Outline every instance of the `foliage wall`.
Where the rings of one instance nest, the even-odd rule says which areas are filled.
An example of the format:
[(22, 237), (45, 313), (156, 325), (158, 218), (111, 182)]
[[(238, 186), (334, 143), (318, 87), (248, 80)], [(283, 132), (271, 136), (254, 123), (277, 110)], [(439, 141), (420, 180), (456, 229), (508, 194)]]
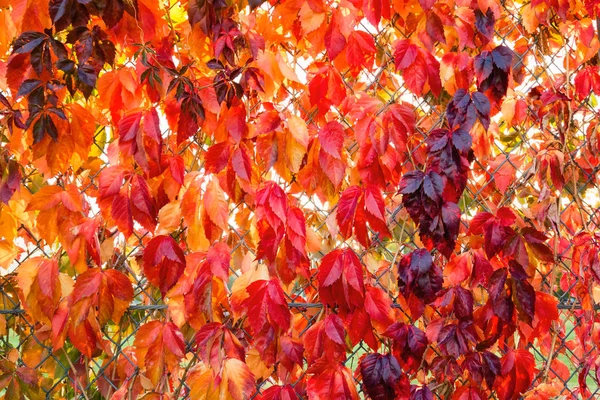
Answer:
[(0, 0), (0, 395), (8, 399), (293, 399), (509, 399), (588, 398), (598, 389), (600, 322), (595, 310), (600, 297), (600, 248), (598, 171), (600, 146), (597, 97), (600, 87), (597, 0), (391, 0)]

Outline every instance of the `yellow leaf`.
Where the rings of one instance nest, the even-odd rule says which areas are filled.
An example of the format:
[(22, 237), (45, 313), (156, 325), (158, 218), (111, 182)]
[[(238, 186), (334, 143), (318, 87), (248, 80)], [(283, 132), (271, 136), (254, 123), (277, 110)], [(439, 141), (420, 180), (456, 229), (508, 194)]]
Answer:
[(225, 198), (224, 192), (222, 190), (217, 179), (213, 178), (208, 184), (204, 195), (203, 202), (205, 209), (209, 216), (212, 222), (222, 229), (227, 231), (228, 225), (228, 204)]
[(177, 200), (169, 203), (162, 207), (159, 212), (158, 219), (157, 235), (169, 234), (179, 227), (182, 218), (181, 211), (181, 202)]
[(313, 11), (308, 2), (304, 2), (299, 12), (299, 17), (304, 33), (307, 34), (319, 28), (323, 23), (325, 19), (326, 13), (317, 13)]
[(224, 360), (222, 370), (220, 375), (222, 379), (220, 385), (221, 397), (225, 393), (227, 397), (224, 398), (235, 400), (243, 400), (248, 398), (254, 387), (255, 379), (247, 364), (235, 358), (229, 358)]
[(8, 270), (11, 265), (17, 256), (19, 252), (18, 248), (12, 243), (12, 240), (2, 240), (0, 243), (0, 267), (4, 269)]
[(268, 368), (263, 361), (262, 358), (257, 349), (251, 348), (247, 353), (246, 362), (251, 371), (253, 371), (256, 377), (265, 380), (273, 373), (275, 367), (271, 366), (272, 367)]
[(190, 374), (187, 381), (190, 387), (190, 398), (200, 400), (220, 399), (217, 388), (214, 385), (214, 379), (212, 371), (209, 369), (200, 368), (193, 371)]
[(306, 149), (308, 148), (308, 144), (309, 138), (307, 126), (305, 121), (301, 118), (292, 114), (287, 120), (289, 130), (293, 138), (301, 145)]

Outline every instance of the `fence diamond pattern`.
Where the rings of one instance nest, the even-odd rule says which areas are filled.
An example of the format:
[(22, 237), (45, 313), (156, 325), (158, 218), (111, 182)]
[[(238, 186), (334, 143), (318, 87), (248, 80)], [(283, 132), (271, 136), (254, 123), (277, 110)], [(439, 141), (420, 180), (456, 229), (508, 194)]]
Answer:
[[(565, 383), (559, 395), (566, 398), (579, 397), (578, 382), (587, 381), (594, 399), (599, 393), (594, 370), (587, 362), (594, 344), (581, 342), (577, 332), (590, 317), (589, 307), (581, 304), (570, 294), (580, 282), (581, 271), (573, 268), (573, 238), (577, 233), (570, 222), (579, 217), (591, 232), (599, 230), (597, 177), (599, 168), (587, 158), (597, 153), (597, 138), (587, 132), (590, 122), (599, 118), (597, 105), (589, 97), (576, 109), (567, 129), (569, 148), (565, 150), (565, 169), (574, 180), (574, 184), (565, 184), (558, 201), (550, 202), (540, 187), (534, 155), (552, 148), (548, 143), (554, 140), (559, 145), (558, 132), (552, 137), (539, 126), (530, 125), (506, 126), (506, 122), (493, 118), (490, 137), (474, 138), (485, 143), (485, 153), (476, 154), (466, 191), (461, 200), (463, 230), (468, 229), (470, 219), (479, 211), (490, 211), (489, 192), (504, 188), (502, 205), (515, 205), (525, 216), (543, 212), (550, 214), (555, 224), (550, 229), (562, 242), (555, 246), (556, 265), (550, 269), (538, 269), (542, 290), (555, 296), (559, 302), (560, 322), (549, 329), (553, 345), (551, 349), (532, 348), (539, 372), (535, 380), (540, 383), (553, 373)], [(101, 356), (90, 359), (74, 356), (76, 352), (70, 345), (54, 353), (48, 331), (39, 330), (39, 324), (27, 315), (16, 293), (16, 271), (34, 256), (52, 257), (62, 250), (49, 246), (26, 224), (20, 224), (17, 241), (21, 250), (8, 271), (0, 279), (0, 353), (3, 359), (41, 371), (43, 378), (42, 393), (47, 398), (99, 399), (113, 394), (122, 386), (125, 371), (139, 373), (132, 345), (138, 328), (146, 322), (163, 318), (171, 311), (141, 273), (136, 261), (147, 240), (141, 235), (127, 242), (116, 238), (110, 266), (125, 273), (134, 283), (135, 299), (126, 312), (120, 326), (109, 325), (103, 333), (110, 346)], [(318, 262), (327, 252), (343, 245), (353, 246), (369, 271), (383, 260), (389, 268), (374, 271), (375, 282), (389, 293), (396, 307), (402, 309), (396, 298), (396, 276), (393, 267), (400, 257), (419, 246), (417, 231), (402, 206), (395, 187), (385, 193), (387, 221), (394, 240), (379, 238), (372, 231), (373, 243), (367, 251), (350, 239), (345, 242), (325, 234), (320, 239), (328, 243), (319, 251), (311, 254), (311, 280), (298, 280), (294, 291), (287, 298), (291, 312), (302, 317), (307, 329), (317, 321), (323, 305), (305, 295), (317, 291), (315, 282)], [(534, 95), (537, 87), (552, 82), (556, 91), (570, 93), (577, 70), (570, 70), (565, 56), (576, 50), (574, 40), (565, 40), (551, 58), (540, 51), (545, 42), (562, 34), (549, 28), (525, 44), (513, 42), (524, 29), (520, 4), (505, 2), (502, 23), (497, 23), (495, 41), (514, 49), (515, 67), (526, 70), (528, 78), (508, 94), (507, 100), (513, 104)], [(365, 22), (361, 28), (373, 36), (378, 50), (378, 68), (362, 71), (356, 79), (349, 71), (343, 76), (348, 90), (355, 90), (357, 81), (363, 83), (363, 90), (388, 99), (378, 112), (399, 101), (413, 105), (419, 118), (412, 153), (418, 152), (431, 130), (444, 124), (444, 111), (435, 98), (417, 98), (403, 87), (394, 65), (390, 37), (414, 34), (393, 20), (376, 30)], [(255, 243), (250, 231), (241, 229), (235, 220), (252, 217), (252, 210), (243, 201), (230, 207), (230, 230), (226, 239), (234, 257), (254, 257)], [(297, 192), (298, 203), (317, 232), (327, 232), (335, 208), (321, 202), (316, 196)], [(187, 353), (180, 377), (173, 377), (174, 386), (170, 390), (174, 398), (188, 398), (190, 393), (185, 379), (193, 366), (200, 362), (192, 332), (185, 331)], [(75, 183), (91, 200), (97, 197), (99, 171), (86, 177), (58, 176), (58, 184)], [(286, 86), (288, 109), (307, 115), (303, 101), (307, 94), (304, 88)], [(302, 66), (308, 64), (302, 55), (287, 51), (301, 80), (314, 73)], [(182, 153), (201, 155), (207, 147), (200, 132)], [(368, 345), (360, 344), (348, 355), (347, 364), (354, 372), (361, 355), (368, 350)], [(33, 179), (36, 167), (30, 166), (23, 178), (23, 187), (35, 192), (39, 184)], [(97, 131), (95, 142), (98, 152), (107, 152), (106, 129)], [(381, 83), (382, 79), (396, 79), (399, 83), (397, 92), (391, 92), (389, 86)], [(352, 130), (355, 126), (339, 109), (339, 121)], [(257, 385), (255, 396), (274, 383), (266, 379)], [(447, 388), (442, 384), (434, 390), (438, 397), (445, 398)], [(355, 143), (345, 146), (350, 156), (359, 150)], [(530, 107), (523, 112), (536, 118), (540, 111)], [(560, 360), (569, 372), (557, 370), (558, 366), (553, 360)], [(232, 269), (230, 287), (241, 272)], [(202, 164), (194, 163), (189, 170), (204, 171)], [(484, 155), (494, 160), (483, 165), (478, 161)], [(116, 232), (105, 231), (101, 243)], [(506, 186), (502, 182), (510, 176), (516, 177)], [(250, 341), (250, 333), (242, 330), (240, 334)], [(259, 12), (270, 13), (272, 9), (265, 7)], [(92, 207), (90, 215), (100, 212)]]

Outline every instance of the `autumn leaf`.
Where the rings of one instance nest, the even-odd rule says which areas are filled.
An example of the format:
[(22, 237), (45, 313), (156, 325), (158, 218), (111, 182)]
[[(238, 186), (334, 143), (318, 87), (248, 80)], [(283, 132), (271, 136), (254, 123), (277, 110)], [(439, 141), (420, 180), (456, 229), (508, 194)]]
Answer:
[(352, 186), (346, 189), (342, 194), (339, 201), (336, 212), (336, 219), (340, 228), (342, 236), (348, 238), (353, 230), (357, 239), (363, 246), (368, 247), (370, 242), (367, 232), (367, 223), (383, 237), (389, 237), (389, 231), (386, 224), (385, 207), (384, 200), (379, 189), (371, 184), (364, 189), (357, 186)]
[(323, 67), (310, 82), (308, 86), (310, 95), (311, 103), (316, 106), (321, 114), (324, 114), (332, 106), (339, 106), (346, 97), (346, 89), (341, 77), (337, 71), (333, 68)]
[(214, 398), (220, 398), (228, 400), (243, 400), (249, 397), (254, 388), (254, 376), (245, 363), (235, 358), (226, 358), (218, 371), (198, 369), (192, 372), (189, 377), (190, 387), (190, 394), (193, 398), (208, 400)]
[(59, 281), (59, 268), (57, 260), (34, 258), (19, 269), (17, 280), (24, 297), (24, 302), (28, 307), (31, 314), (36, 320), (41, 321), (50, 322), (58, 308), (63, 291), (62, 286)]
[(179, 363), (186, 353), (184, 338), (180, 330), (171, 322), (163, 323), (159, 321), (151, 321), (141, 326), (136, 333), (134, 344), (138, 359), (142, 360), (145, 373), (154, 385), (158, 384), (166, 372), (172, 373), (176, 371)]
[(150, 282), (159, 288), (163, 296), (177, 281), (183, 273), (185, 268), (186, 262), (183, 252), (174, 239), (169, 236), (160, 235), (153, 238), (147, 245), (144, 251), (144, 270)]
[(343, 250), (339, 249), (334, 250), (326, 255), (322, 260), (317, 277), (319, 282), (319, 292), (322, 301), (332, 307), (338, 306), (343, 313), (350, 311), (357, 307), (361, 306), (364, 299), (364, 293), (363, 268), (357, 256), (352, 249), (347, 248)]
[(308, 373), (312, 374), (308, 379), (307, 390), (310, 397), (316, 399), (348, 399), (357, 400), (358, 396), (350, 370), (342, 364), (322, 359), (314, 364), (309, 368)]
[(392, 354), (387, 354), (383, 355), (378, 353), (372, 353), (365, 356), (360, 363), (360, 369), (364, 387), (372, 400), (381, 399), (396, 398), (396, 386), (399, 386), (402, 371), (398, 362)]
[(430, 89), (435, 96), (439, 96), (441, 91), (440, 68), (440, 64), (432, 55), (408, 40), (400, 40), (395, 43), (394, 50), (394, 59), (397, 69), (401, 70), (406, 84), (410, 91), (417, 95), (422, 95), (427, 83)]
[(246, 289), (249, 295), (244, 304), (248, 309), (249, 321), (252, 331), (257, 336), (266, 324), (270, 324), (274, 328), (285, 332), (289, 328), (290, 322), (290, 316), (285, 296), (279, 282), (276, 280), (264, 281), (266, 280), (258, 280), (251, 283)]
[(258, 395), (257, 399), (264, 400), (290, 400), (295, 398), (298, 396), (293, 387), (289, 384), (284, 386), (273, 386), (263, 391), (262, 393)]
[[(600, 141), (596, 105), (600, 87), (598, 23), (600, 0), (588, 0), (576, 5), (557, 0), (525, 2), (517, 6), (489, 0), (449, 2), (431, 0), (269, 1), (188, 0), (176, 3), (145, 0), (1, 0), (0, 15), (0, 142), (0, 337), (0, 392), (10, 399), (87, 397), (164, 399), (179, 398), (236, 400), (349, 399), (480, 399), (547, 398), (564, 392), (572, 368), (579, 370), (574, 396), (593, 397), (592, 379), (600, 377), (594, 311), (600, 297), (600, 235), (595, 217)], [(561, 332), (558, 310), (579, 322), (572, 332)]]
[(528, 389), (537, 371), (535, 367), (535, 361), (533, 355), (525, 349), (518, 349), (516, 350), (509, 350), (505, 356), (501, 359), (501, 369), (502, 375), (498, 377), (494, 386), (497, 391), (499, 398), (503, 400), (516, 399), (520, 398), (520, 395)]
[(430, 253), (424, 249), (419, 249), (403, 257), (398, 265), (399, 276), (398, 281), (402, 293), (407, 297), (413, 295), (425, 303), (429, 303), (436, 299), (438, 293), (442, 288), (442, 273), (440, 268), (434, 263)]
[(331, 314), (309, 328), (304, 337), (305, 356), (311, 364), (322, 357), (333, 360), (338, 360), (343, 361), (346, 357), (345, 352), (346, 348), (345, 339), (346, 335), (342, 320), (336, 314)]
[(424, 332), (415, 326), (407, 325), (400, 322), (396, 322), (388, 327), (384, 335), (389, 338), (393, 339), (392, 349), (394, 354), (400, 362), (400, 364), (404, 370), (413, 372), (417, 370), (420, 364), (428, 344), (428, 340)]
[(70, 311), (75, 324), (81, 323), (87, 316), (90, 310), (96, 310), (98, 321), (101, 326), (105, 325), (110, 319), (117, 324), (127, 309), (134, 295), (130, 280), (121, 272), (113, 269), (103, 270), (99, 268), (92, 268), (79, 275), (74, 286), (70, 301)]

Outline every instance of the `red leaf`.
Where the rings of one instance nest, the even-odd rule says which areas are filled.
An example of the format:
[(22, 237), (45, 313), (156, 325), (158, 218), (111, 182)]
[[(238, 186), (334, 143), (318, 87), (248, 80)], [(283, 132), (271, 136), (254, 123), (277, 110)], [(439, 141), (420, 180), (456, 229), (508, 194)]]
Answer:
[(408, 138), (414, 134), (416, 123), (413, 107), (403, 104), (393, 104), (384, 111), (383, 122), (383, 129), (389, 132), (389, 134), (399, 152), (403, 152), (407, 151)]
[(215, 322), (204, 325), (198, 332), (194, 338), (198, 348), (198, 355), (205, 364), (210, 365), (213, 370), (218, 371), (225, 358), (236, 358), (241, 360), (245, 360), (245, 350), (243, 345), (231, 330), (224, 325)]
[(244, 305), (248, 308), (248, 313), (250, 326), (254, 335), (259, 334), (267, 322), (275, 329), (285, 332), (289, 329), (291, 317), (285, 295), (278, 280), (274, 279), (271, 280), (259, 280), (252, 283), (245, 289), (250, 296), (244, 301)]
[(256, 121), (256, 134), (259, 135), (270, 133), (274, 131), (278, 128), (282, 121), (278, 111), (274, 110), (270, 110), (262, 113), (259, 115)]
[(342, 155), (342, 150), (344, 142), (345, 134), (343, 126), (339, 122), (335, 121), (331, 121), (324, 126), (319, 132), (319, 140), (321, 144), (321, 148), (326, 152), (333, 157), (337, 159), (341, 159)]
[(308, 329), (303, 338), (304, 340), (305, 355), (310, 365), (322, 357), (331, 360), (343, 361), (346, 357), (346, 350), (345, 339), (346, 335), (342, 320), (335, 314), (330, 314), (322, 320), (314, 324)]
[(238, 143), (247, 135), (248, 129), (246, 122), (246, 113), (245, 106), (238, 106), (230, 108), (226, 121), (226, 126), (229, 133), (236, 143)]
[(163, 297), (169, 289), (179, 280), (185, 268), (186, 262), (183, 252), (176, 242), (171, 236), (161, 235), (152, 239), (146, 246), (144, 253), (144, 271), (150, 283), (160, 288)]
[(115, 270), (108, 270), (104, 271), (98, 268), (91, 268), (78, 276), (73, 289), (70, 305), (70, 311), (75, 325), (79, 324), (85, 320), (90, 310), (92, 309), (96, 310), (99, 324), (103, 327), (110, 319), (117, 324), (126, 310), (133, 298), (133, 289), (130, 281), (122, 272)]
[(318, 74), (310, 81), (308, 85), (311, 104), (317, 106), (320, 114), (324, 114), (329, 110), (331, 106), (339, 106), (346, 97), (346, 87), (338, 71), (332, 67), (327, 67), (320, 70)]
[(130, 196), (132, 217), (148, 230), (152, 231), (156, 228), (157, 218), (157, 213), (155, 201), (150, 192), (150, 189), (145, 179), (135, 173), (131, 180)]
[(363, 11), (367, 19), (373, 26), (377, 27), (382, 17), (389, 20), (390, 18), (390, 4), (389, 0), (363, 0)]
[(375, 58), (376, 50), (375, 44), (373, 38), (369, 33), (361, 31), (352, 31), (348, 38), (348, 43), (346, 49), (346, 59), (353, 75), (357, 76), (360, 71), (364, 68), (371, 69)]
[(350, 248), (346, 249), (337, 249), (332, 251), (322, 258), (317, 278), (319, 282), (319, 292), (322, 302), (332, 307), (339, 306), (341, 315), (363, 305), (364, 293), (363, 268), (356, 254)]
[[(226, 142), (222, 142), (210, 146), (205, 154), (205, 165), (208, 171), (212, 173), (218, 173), (224, 169), (227, 165), (229, 161), (231, 153), (231, 147), (230, 143)], [(242, 172), (245, 170), (243, 168), (239, 170)], [(241, 176), (239, 172), (238, 175)], [(242, 162), (243, 165), (243, 159)]]
[(388, 294), (382, 289), (378, 287), (374, 287), (370, 285), (366, 285), (366, 290), (364, 308), (372, 321), (376, 321), (376, 324), (382, 327), (381, 332), (388, 328), (393, 321), (392, 302)]
[(354, 385), (354, 381), (351, 371), (341, 363), (335, 363), (330, 360), (321, 359), (310, 367), (307, 372), (312, 375), (308, 378), (307, 390), (309, 398), (317, 400), (343, 399), (348, 400), (358, 400), (358, 394)]
[(297, 399), (299, 395), (295, 392), (293, 387), (288, 384), (284, 386), (272, 386), (265, 390), (255, 398), (258, 400), (293, 400)]
[(385, 215), (385, 206), (383, 198), (379, 189), (373, 185), (369, 185), (364, 189), (357, 186), (352, 186), (346, 189), (342, 194), (338, 203), (336, 214), (336, 219), (340, 228), (340, 233), (346, 238), (350, 236), (353, 229), (357, 237), (357, 239), (363, 246), (367, 247), (371, 244), (367, 234), (366, 222), (368, 222), (372, 229), (376, 231), (383, 237), (389, 237), (389, 231), (387, 227)]
[(345, 162), (341, 159), (335, 158), (322, 149), (319, 152), (319, 163), (321, 168), (327, 177), (336, 188), (340, 186), (343, 180), (346, 175), (346, 170), (347, 166)]
[(133, 219), (130, 200), (129, 200), (127, 187), (123, 186), (118, 194), (113, 197), (111, 209), (111, 216), (115, 221), (119, 229), (125, 236), (127, 239), (133, 232)]
[(119, 122), (118, 127), (119, 136), (119, 140), (125, 142), (130, 141), (136, 138), (140, 128), (140, 124), (142, 119), (142, 112), (134, 112), (129, 114), (122, 117)]
[(419, 96), (423, 93), (423, 90), (427, 81), (427, 64), (423, 58), (419, 56), (415, 60), (412, 64), (403, 71), (402, 76), (407, 87), (410, 91)]
[(549, 333), (552, 322), (558, 320), (559, 315), (557, 306), (558, 300), (557, 298), (549, 294), (541, 292), (536, 292), (535, 309), (533, 324), (534, 330), (531, 338), (540, 337)]
[(600, 79), (599, 68), (596, 66), (587, 66), (579, 71), (576, 76), (574, 81), (575, 85), (576, 92), (579, 99), (583, 99), (587, 97), (593, 89), (596, 94), (600, 94)]
[(502, 364), (501, 368), (502, 374), (496, 380), (494, 387), (500, 400), (515, 400), (520, 398), (521, 394), (525, 392), (530, 386), (537, 371), (535, 367), (535, 360), (532, 354), (526, 350), (522, 349), (512, 350), (510, 348), (502, 359)]
[(341, 16), (340, 12), (338, 8), (334, 8), (332, 11), (332, 14), (330, 22), (324, 38), (325, 47), (329, 58), (332, 61), (341, 53), (346, 46), (346, 39), (340, 30), (340, 20)]
[[(363, 194), (363, 192), (361, 188), (357, 186), (352, 186), (343, 191), (338, 204), (336, 214), (336, 219), (342, 235), (346, 238), (350, 236), (353, 228), (356, 211)], [(358, 221), (358, 223), (364, 223), (364, 221)]]
[(419, 54), (419, 48), (408, 40), (401, 40), (395, 43), (394, 50), (394, 59), (397, 69), (403, 70), (413, 65)]
[(249, 181), (251, 180), (252, 172), (252, 164), (249, 156), (246, 151), (243, 147), (239, 147), (234, 150), (231, 161), (234, 170), (238, 177), (244, 180)]
[(214, 244), (208, 251), (206, 258), (207, 262), (210, 266), (211, 272), (216, 276), (220, 278), (224, 281), (227, 281), (229, 276), (229, 269), (231, 257), (231, 251), (229, 247), (226, 243), (219, 243)]
[(185, 344), (183, 335), (177, 327), (171, 322), (164, 323), (160, 321), (151, 321), (141, 326), (137, 331), (134, 343), (138, 359), (143, 360), (145, 374), (155, 386), (161, 380), (167, 371), (174, 372), (185, 353)]

